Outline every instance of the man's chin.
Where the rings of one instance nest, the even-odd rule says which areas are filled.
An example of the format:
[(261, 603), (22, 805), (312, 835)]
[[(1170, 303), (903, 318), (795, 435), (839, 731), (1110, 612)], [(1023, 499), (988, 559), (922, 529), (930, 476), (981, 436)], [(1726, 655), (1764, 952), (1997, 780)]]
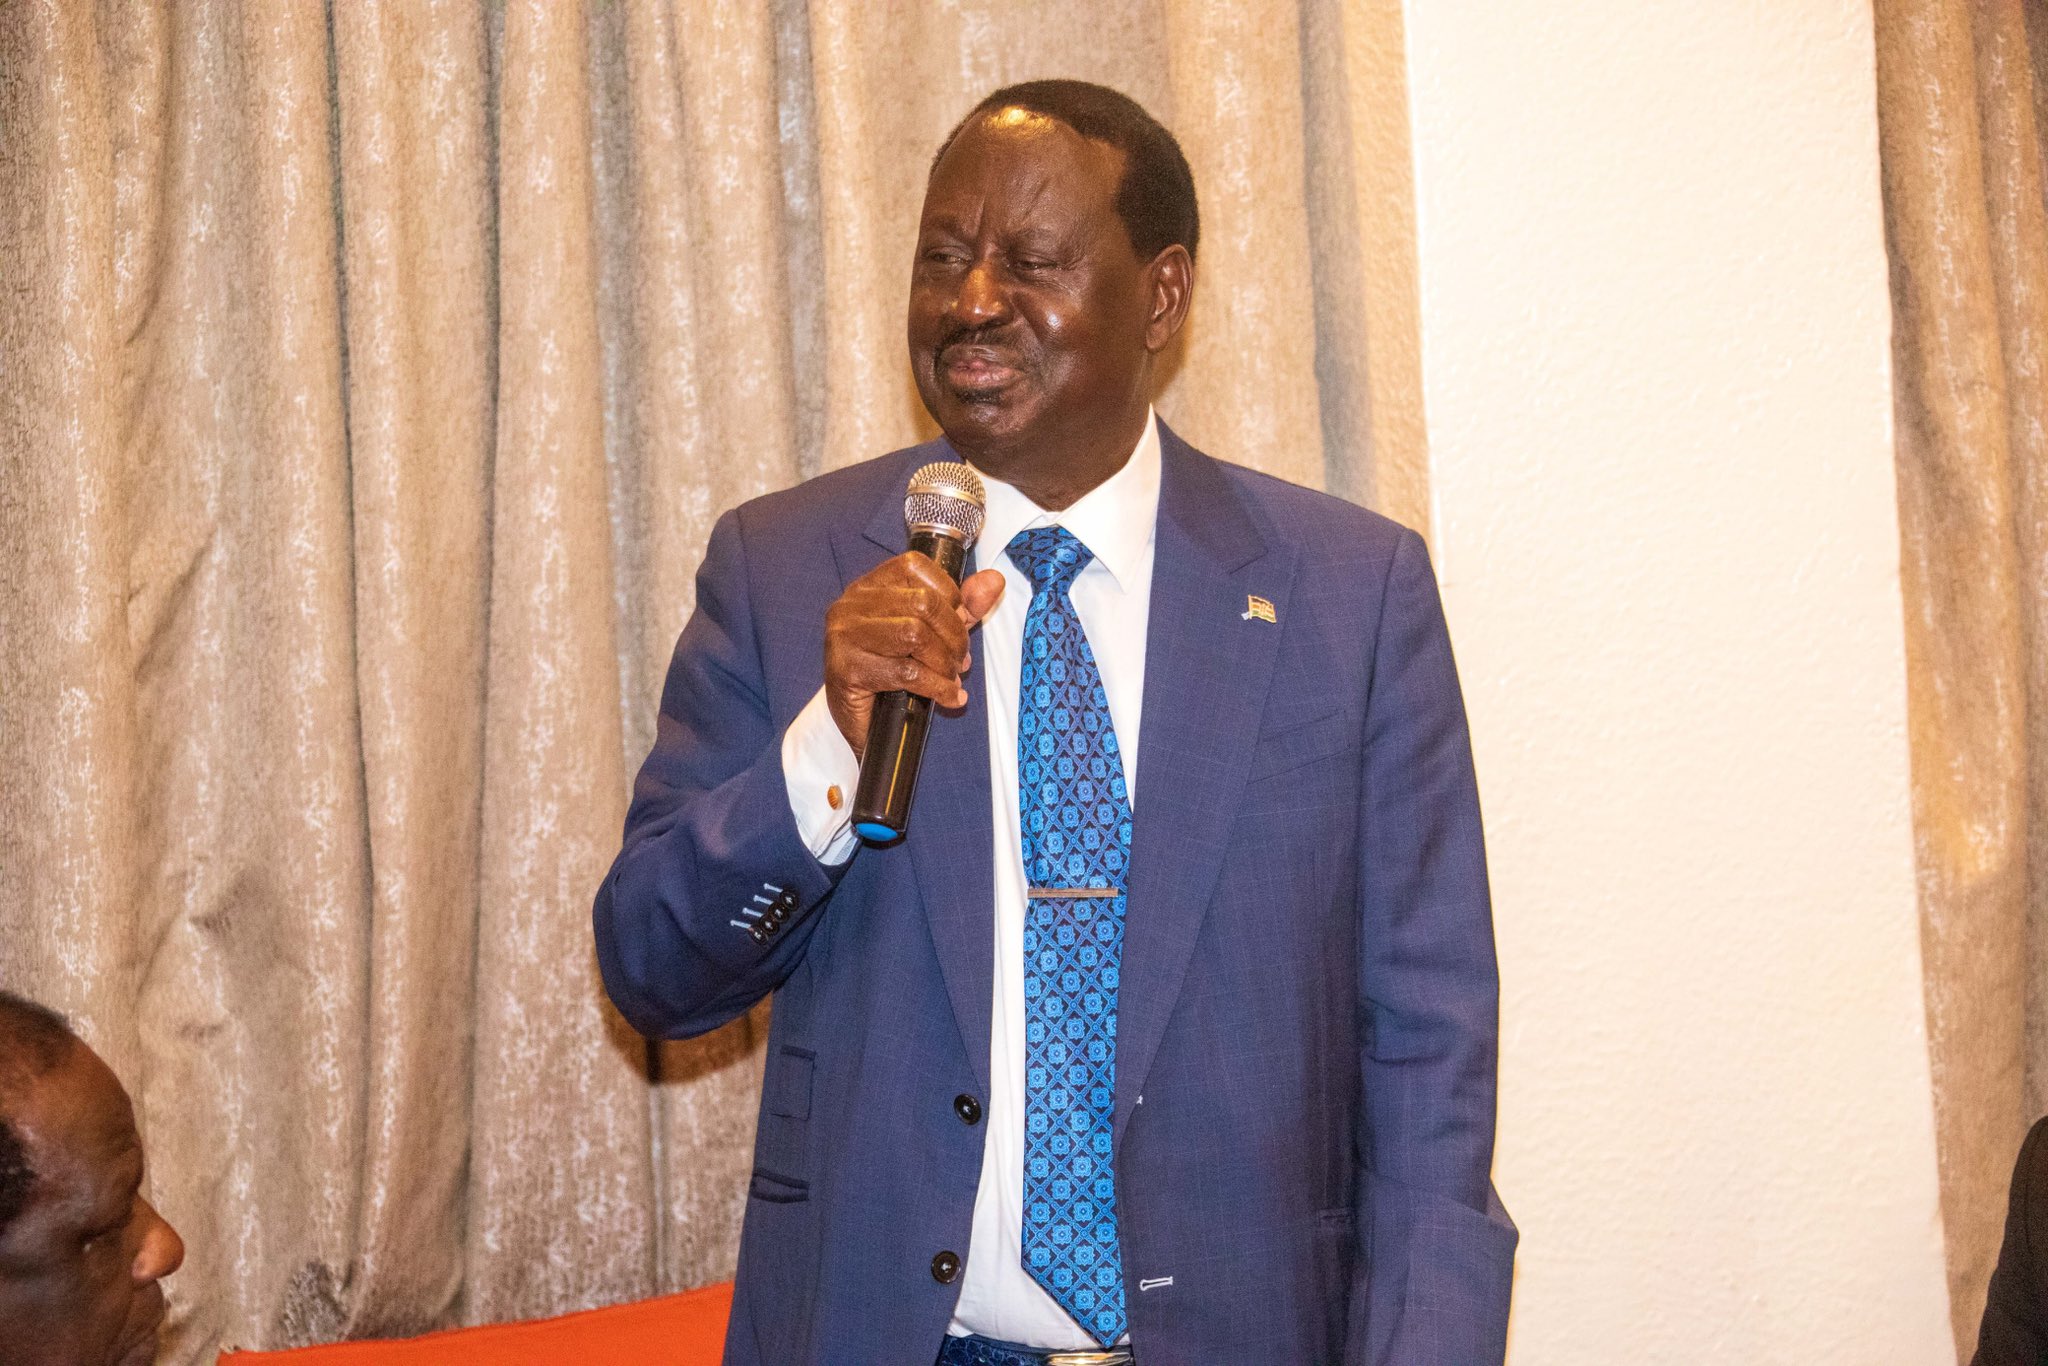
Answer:
[(159, 1290), (141, 1326), (131, 1332), (112, 1358), (114, 1366), (152, 1366), (157, 1357), (159, 1332), (167, 1316), (165, 1303)]
[(948, 386), (945, 391), (946, 401), (945, 407), (980, 422), (999, 421), (1003, 413), (1012, 406), (1013, 384), (967, 387)]
[(957, 390), (949, 387), (944, 392), (944, 400), (932, 415), (955, 446), (965, 449), (979, 449), (1002, 444), (1029, 423), (1014, 385), (989, 389)]
[(158, 1352), (158, 1328), (153, 1326), (150, 1330), (132, 1342), (115, 1360), (115, 1366), (153, 1366)]

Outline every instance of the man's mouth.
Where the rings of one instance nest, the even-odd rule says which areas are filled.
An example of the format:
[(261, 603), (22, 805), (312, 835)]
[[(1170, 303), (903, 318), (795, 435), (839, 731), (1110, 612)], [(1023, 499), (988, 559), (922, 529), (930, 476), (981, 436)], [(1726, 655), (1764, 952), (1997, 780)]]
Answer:
[(940, 375), (948, 385), (957, 391), (972, 393), (987, 393), (1001, 389), (1018, 377), (1019, 370), (994, 348), (977, 345), (954, 345), (942, 349), (938, 358)]

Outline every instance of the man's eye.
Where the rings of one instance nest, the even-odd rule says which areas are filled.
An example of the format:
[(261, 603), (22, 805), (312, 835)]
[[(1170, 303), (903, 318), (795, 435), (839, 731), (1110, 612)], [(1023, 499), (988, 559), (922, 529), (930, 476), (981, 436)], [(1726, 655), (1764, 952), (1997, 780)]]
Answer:
[(81, 1239), (81, 1248), (89, 1252), (117, 1236), (126, 1228), (129, 1221), (125, 1218), (121, 1221), (86, 1232)]
[(1056, 265), (1052, 261), (1040, 258), (1019, 258), (1012, 262), (1014, 268), (1024, 274), (1041, 273), (1055, 269)]
[(953, 248), (929, 248), (923, 254), (922, 259), (929, 264), (944, 266), (957, 266), (966, 260), (965, 253)]

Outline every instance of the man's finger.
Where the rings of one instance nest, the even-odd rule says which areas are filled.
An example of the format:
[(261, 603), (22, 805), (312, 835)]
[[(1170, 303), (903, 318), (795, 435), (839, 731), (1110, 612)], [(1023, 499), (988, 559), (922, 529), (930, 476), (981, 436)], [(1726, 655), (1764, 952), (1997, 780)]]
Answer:
[[(931, 621), (921, 617), (906, 619), (899, 627), (894, 653), (915, 659), (935, 673), (954, 676), (961, 672), (960, 660), (966, 651), (965, 629), (949, 615), (941, 621)], [(878, 651), (885, 654), (893, 651)]]
[(932, 669), (914, 658), (871, 656), (858, 660), (850, 671), (859, 688), (871, 693), (902, 691), (926, 697), (945, 707), (963, 706), (967, 700), (965, 690), (955, 674)]
[(887, 571), (900, 571), (937, 592), (947, 607), (957, 602), (959, 595), (959, 586), (936, 562), (925, 556), (912, 552), (906, 552), (881, 567), (877, 574)]
[(884, 567), (899, 566), (913, 582), (901, 586), (917, 597), (916, 613), (942, 632), (961, 649), (965, 648), (965, 629), (975, 623), (962, 615), (961, 588), (932, 561), (920, 555), (907, 553)]
[(991, 568), (982, 570), (970, 576), (960, 584), (961, 602), (967, 624), (972, 626), (983, 620), (1002, 598), (1006, 582), (1000, 570)]
[(840, 634), (845, 643), (862, 653), (886, 659), (914, 657), (939, 672), (956, 671), (959, 657), (967, 650), (967, 629), (950, 613), (933, 620), (918, 604), (906, 601), (898, 604), (899, 613), (865, 619), (845, 628)]

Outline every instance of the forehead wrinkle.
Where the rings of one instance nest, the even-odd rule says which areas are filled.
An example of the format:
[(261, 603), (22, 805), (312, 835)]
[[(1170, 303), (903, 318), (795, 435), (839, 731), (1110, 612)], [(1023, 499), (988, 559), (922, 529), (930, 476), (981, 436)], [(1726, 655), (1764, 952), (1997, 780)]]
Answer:
[(1037, 171), (1036, 184), (1029, 187), (1027, 195), (1019, 207), (1027, 215), (1035, 211), (1054, 187), (1055, 178), (1041, 167), (1033, 167)]
[(1006, 193), (1006, 177), (1001, 176), (999, 167), (990, 166), (977, 185), (971, 191), (948, 200), (929, 202), (923, 220), (923, 227), (953, 232), (967, 239), (980, 236), (993, 205), (1008, 199), (1011, 205), (1004, 216), (1028, 221), (1010, 223), (1006, 235), (1043, 226), (1063, 226), (1072, 215), (1059, 215), (1051, 225), (1029, 222), (1048, 196), (1056, 191), (1060, 178), (1041, 166), (1033, 165), (1030, 179), (1019, 184), (1016, 196)]

